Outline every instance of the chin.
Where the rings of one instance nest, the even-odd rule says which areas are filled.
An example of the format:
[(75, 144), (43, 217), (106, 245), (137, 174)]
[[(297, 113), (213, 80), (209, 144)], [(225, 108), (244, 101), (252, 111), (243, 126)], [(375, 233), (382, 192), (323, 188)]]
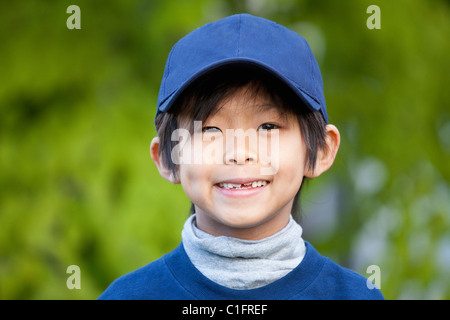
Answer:
[[(256, 210), (248, 210), (242, 211), (241, 209), (239, 213), (230, 213), (230, 212), (222, 214), (220, 218), (218, 217), (221, 222), (229, 227), (243, 229), (255, 227), (267, 221), (270, 216), (269, 214), (261, 214), (260, 210), (254, 209)], [(256, 215), (255, 212), (260, 212)]]

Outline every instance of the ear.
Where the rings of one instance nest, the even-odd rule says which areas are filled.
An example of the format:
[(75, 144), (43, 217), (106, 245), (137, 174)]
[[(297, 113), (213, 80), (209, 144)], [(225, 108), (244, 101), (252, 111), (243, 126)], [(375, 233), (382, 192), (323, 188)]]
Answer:
[(168, 181), (175, 184), (179, 184), (180, 182), (179, 178), (175, 176), (173, 172), (168, 168), (166, 166), (159, 151), (160, 142), (159, 137), (156, 137), (152, 139), (150, 146), (150, 153), (151, 157), (157, 168), (161, 176)]
[(337, 128), (333, 125), (327, 125), (326, 127), (327, 133), (325, 138), (326, 142), (326, 145), (324, 149), (318, 151), (316, 164), (312, 173), (310, 169), (305, 172), (305, 176), (309, 178), (314, 178), (320, 176), (324, 172), (328, 170), (332, 165), (335, 159), (340, 143), (340, 134)]

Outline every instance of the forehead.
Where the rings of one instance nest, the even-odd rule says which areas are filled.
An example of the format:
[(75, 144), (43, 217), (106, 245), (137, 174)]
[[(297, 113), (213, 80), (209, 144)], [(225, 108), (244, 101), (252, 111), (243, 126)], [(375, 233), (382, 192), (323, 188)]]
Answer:
[(255, 91), (251, 86), (247, 85), (240, 88), (235, 91), (219, 101), (214, 111), (215, 114), (218, 114), (226, 112), (244, 112), (249, 110), (256, 111), (267, 111), (278, 112), (278, 103), (269, 94), (261, 90)]
[(243, 116), (242, 112), (252, 112), (253, 115), (268, 114), (269, 112), (274, 116), (281, 116), (286, 119), (296, 114), (294, 110), (297, 107), (286, 88), (278, 84), (280, 83), (261, 77), (252, 77), (251, 75), (239, 74), (239, 76), (234, 74), (224, 77), (202, 78), (199, 82), (192, 86), (186, 91), (178, 109), (176, 109), (177, 119), (178, 126), (190, 128), (192, 130), (192, 123), (195, 121), (201, 121), (206, 122), (214, 116), (225, 115), (237, 117), (238, 116)]
[(282, 106), (282, 101), (275, 95), (269, 93), (267, 89), (257, 88), (251, 84), (248, 84), (235, 90), (219, 101), (209, 117), (222, 117), (220, 116), (235, 117), (246, 115), (255, 116), (261, 114), (269, 115), (275, 117), (279, 117), (286, 113)]

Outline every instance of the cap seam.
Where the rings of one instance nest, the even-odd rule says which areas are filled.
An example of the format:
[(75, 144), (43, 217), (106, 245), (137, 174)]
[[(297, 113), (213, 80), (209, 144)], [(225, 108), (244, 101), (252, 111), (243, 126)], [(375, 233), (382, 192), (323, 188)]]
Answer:
[(239, 16), (239, 24), (238, 28), (239, 28), (238, 40), (237, 53), (237, 57), (241, 56), (240, 55), (241, 36), (242, 24), (242, 16)]
[(316, 76), (314, 72), (314, 66), (313, 55), (311, 54), (309, 54), (309, 63), (310, 73), (312, 76), (314, 82), (317, 82), (317, 80)]
[(288, 80), (292, 82), (300, 89), (306, 93), (309, 97), (313, 99), (316, 103), (321, 104), (319, 100), (309, 91), (303, 86), (301, 85), (297, 82), (293, 80), (289, 77), (285, 75), (284, 75)]
[(170, 67), (172, 55), (176, 47), (174, 46), (172, 50), (170, 52), (168, 57), (167, 70), (167, 74), (164, 80), (164, 85), (163, 90), (165, 96), (166, 94), (166, 83), (168, 78), (170, 74)]

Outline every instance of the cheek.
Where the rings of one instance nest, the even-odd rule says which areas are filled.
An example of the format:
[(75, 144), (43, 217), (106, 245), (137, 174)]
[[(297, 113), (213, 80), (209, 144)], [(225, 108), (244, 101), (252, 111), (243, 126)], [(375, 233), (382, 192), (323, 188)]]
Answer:
[(182, 164), (184, 165), (180, 165), (179, 174), (180, 178), (180, 182), (187, 195), (193, 191), (191, 190), (198, 188), (199, 178), (199, 170), (196, 170), (195, 165), (188, 165)]
[(206, 198), (206, 193), (208, 192), (209, 172), (205, 166), (199, 165), (180, 165), (180, 182), (185, 193), (190, 200), (195, 204), (201, 201)]
[(278, 175), (282, 176), (289, 183), (299, 187), (302, 181), (304, 174), (305, 163), (306, 157), (306, 148), (303, 143), (302, 140), (297, 137), (287, 137), (287, 139), (280, 140), (280, 144), (279, 159), (280, 163)]

